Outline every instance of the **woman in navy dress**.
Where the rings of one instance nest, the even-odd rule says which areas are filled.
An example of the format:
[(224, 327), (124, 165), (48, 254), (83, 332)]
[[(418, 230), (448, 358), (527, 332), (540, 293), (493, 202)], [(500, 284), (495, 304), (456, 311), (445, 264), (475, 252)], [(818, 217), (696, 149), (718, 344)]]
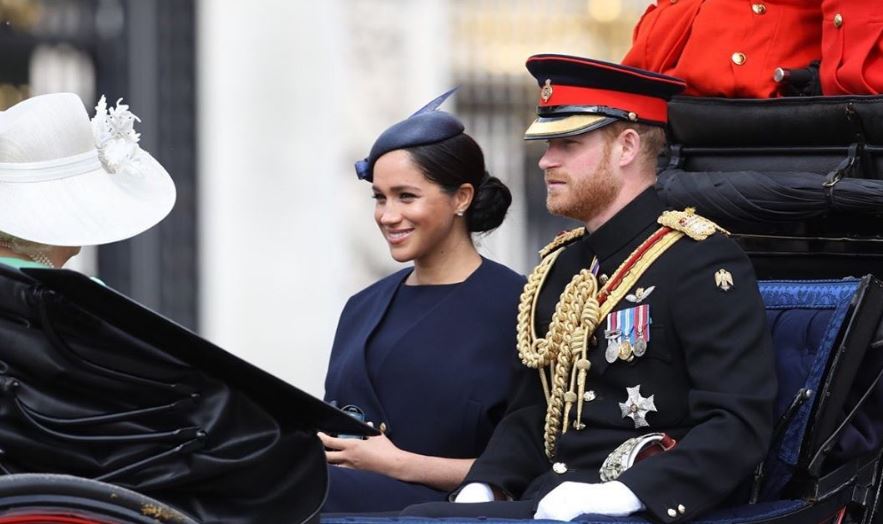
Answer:
[(382, 435), (365, 439), (320, 434), (327, 451), (330, 485), (324, 512), (394, 511), (418, 502), (441, 500), (462, 481), (473, 461), (481, 453), (505, 410), (514, 374), (520, 370), (514, 349), (517, 304), (525, 279), (504, 266), (480, 256), (473, 243), (472, 233), (488, 232), (500, 225), (511, 202), (510, 192), (500, 180), (486, 174), (482, 150), (453, 115), (435, 109), (449, 96), (448, 92), (407, 119), (389, 128), (377, 139), (368, 158), (356, 164), (359, 177), (370, 182), (376, 203), (374, 217), (395, 261), (413, 262), (413, 266), (388, 276), (350, 298), (341, 315), (331, 355), (326, 382), (326, 400), (360, 416), (380, 430)]

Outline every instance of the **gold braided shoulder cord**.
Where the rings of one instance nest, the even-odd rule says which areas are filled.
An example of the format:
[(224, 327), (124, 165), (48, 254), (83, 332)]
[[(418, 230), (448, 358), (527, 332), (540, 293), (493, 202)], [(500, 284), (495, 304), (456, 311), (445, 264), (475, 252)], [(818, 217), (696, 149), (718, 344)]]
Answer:
[[(587, 340), (597, 325), (599, 309), (595, 296), (598, 290), (596, 277), (587, 269), (583, 269), (572, 278), (561, 294), (545, 338), (536, 337), (533, 321), (539, 293), (552, 267), (568, 242), (585, 235), (585, 230), (581, 228), (561, 235), (540, 252), (543, 259), (530, 275), (523, 291), (519, 305), (517, 329), (517, 345), (520, 359), (524, 365), (538, 370), (548, 405), (544, 429), (545, 452), (550, 459), (554, 454), (558, 433), (567, 431), (567, 423), (572, 403), (576, 400), (575, 386), (578, 381), (584, 386), (588, 363), (585, 357)], [(572, 374), (574, 361), (578, 362), (579, 376)], [(548, 380), (544, 369), (550, 367)]]
[[(583, 269), (572, 278), (561, 294), (545, 338), (537, 337), (534, 328), (534, 319), (539, 293), (553, 265), (568, 243), (584, 234), (584, 230), (574, 230), (558, 237), (540, 253), (543, 259), (530, 275), (520, 298), (517, 322), (517, 345), (520, 359), (524, 365), (538, 370), (547, 402), (544, 435), (545, 454), (551, 459), (555, 454), (558, 435), (567, 432), (572, 403), (577, 402), (576, 429), (583, 429), (581, 422), (586, 376), (590, 366), (586, 355), (590, 338), (600, 322), (611, 311), (649, 266), (668, 248), (685, 235), (680, 231), (670, 231), (654, 244), (630, 267), (623, 271), (624, 263), (614, 274), (623, 273), (617, 287), (611, 290), (607, 300), (600, 307), (597, 299), (598, 291), (597, 279), (589, 269)], [(549, 379), (543, 370), (549, 366)], [(616, 279), (612, 277), (607, 284), (613, 284)], [(625, 260), (630, 260), (640, 247)]]

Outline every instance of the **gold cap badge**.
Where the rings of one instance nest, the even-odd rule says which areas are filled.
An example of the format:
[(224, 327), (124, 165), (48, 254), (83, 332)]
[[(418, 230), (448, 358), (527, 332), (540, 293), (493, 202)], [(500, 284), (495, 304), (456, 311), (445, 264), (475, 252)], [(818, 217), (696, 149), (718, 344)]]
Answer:
[(551, 97), (553, 93), (553, 90), (550, 79), (546, 79), (541, 91), (541, 98), (545, 104)]

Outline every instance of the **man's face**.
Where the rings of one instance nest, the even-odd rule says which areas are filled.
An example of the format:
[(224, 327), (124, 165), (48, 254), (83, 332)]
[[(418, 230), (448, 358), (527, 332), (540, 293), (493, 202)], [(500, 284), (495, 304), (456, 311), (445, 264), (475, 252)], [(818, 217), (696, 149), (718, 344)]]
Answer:
[(544, 170), (547, 193), (546, 205), (550, 213), (571, 218), (584, 222), (588, 222), (611, 204), (619, 193), (622, 182), (612, 171), (610, 163), (611, 144), (605, 133), (595, 131), (572, 137), (550, 139), (547, 143), (546, 151), (539, 161), (539, 167)]

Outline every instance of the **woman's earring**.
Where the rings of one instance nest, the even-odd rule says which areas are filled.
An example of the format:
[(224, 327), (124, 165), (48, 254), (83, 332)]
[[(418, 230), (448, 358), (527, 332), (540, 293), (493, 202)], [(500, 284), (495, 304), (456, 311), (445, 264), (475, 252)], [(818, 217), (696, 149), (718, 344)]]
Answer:
[(464, 216), (464, 212), (462, 211), (457, 211), (455, 214), (460, 217)]

